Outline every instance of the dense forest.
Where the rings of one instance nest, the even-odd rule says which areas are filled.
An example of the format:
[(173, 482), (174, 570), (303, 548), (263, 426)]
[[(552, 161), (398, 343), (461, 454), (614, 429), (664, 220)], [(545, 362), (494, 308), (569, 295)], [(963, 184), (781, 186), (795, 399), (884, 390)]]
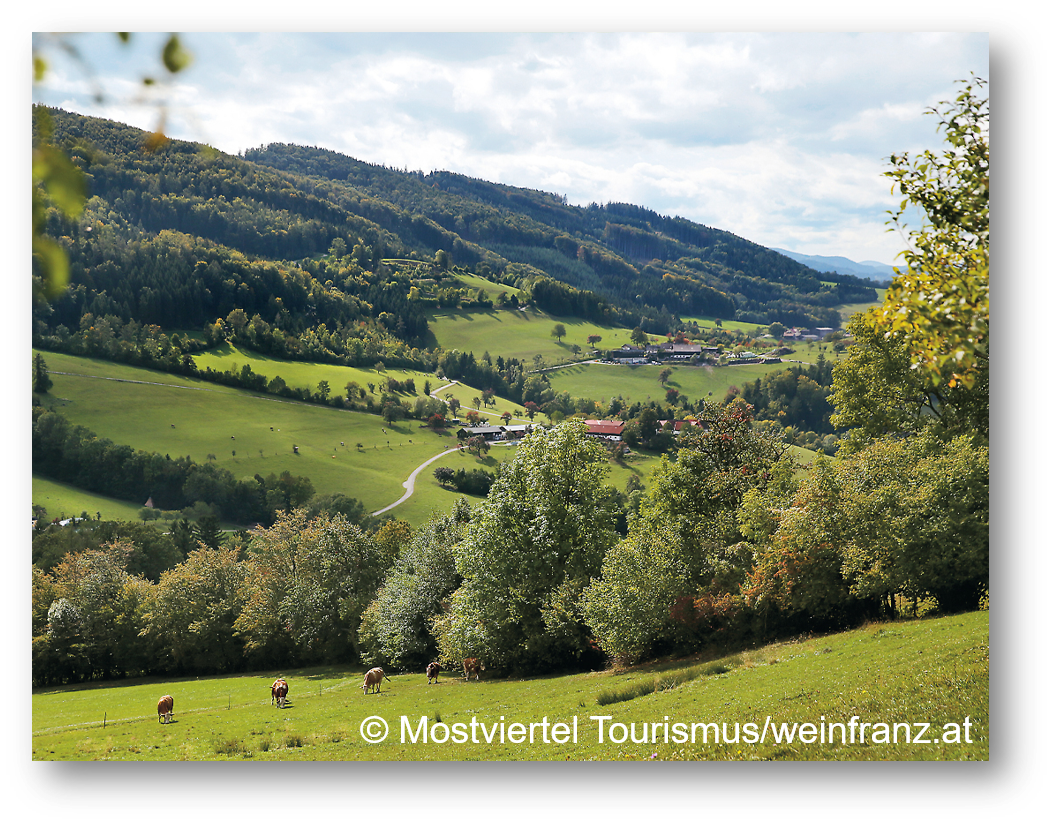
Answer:
[(367, 164), (326, 150), (273, 144), (235, 157), (194, 144), (171, 140), (150, 152), (144, 148), (145, 132), (115, 123), (56, 110), (35, 110), (37, 126), (85, 172), (89, 197), (79, 220), (69, 221), (55, 208), (46, 215), (46, 233), (61, 240), (70, 257), (70, 290), (34, 316), (38, 332), (77, 328), (85, 314), (196, 331), (237, 309), (294, 339), (321, 325), (341, 337), (402, 343), (408, 351), (425, 344), (427, 303), (409, 297), (412, 276), (461, 268), (525, 291), (546, 311), (613, 323), (635, 322), (656, 335), (672, 332), (678, 315), (699, 315), (787, 325), (840, 326), (835, 304), (874, 300), (874, 287), (860, 278), (815, 272), (779, 254), (722, 231), (624, 204), (569, 206), (559, 196), (483, 182), (443, 171), (426, 175)]

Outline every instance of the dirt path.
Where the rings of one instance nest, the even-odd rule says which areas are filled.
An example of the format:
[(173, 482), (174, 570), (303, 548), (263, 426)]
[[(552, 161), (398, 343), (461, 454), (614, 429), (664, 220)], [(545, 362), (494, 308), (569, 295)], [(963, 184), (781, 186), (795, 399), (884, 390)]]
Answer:
[(434, 462), (444, 456), (451, 453), (458, 452), (461, 448), (453, 448), (445, 451), (432, 457), (417, 467), (403, 484), (406, 493), (400, 499), (388, 506), (372, 513), (373, 516), (377, 516), (400, 505), (412, 496), (416, 478), (421, 471)]

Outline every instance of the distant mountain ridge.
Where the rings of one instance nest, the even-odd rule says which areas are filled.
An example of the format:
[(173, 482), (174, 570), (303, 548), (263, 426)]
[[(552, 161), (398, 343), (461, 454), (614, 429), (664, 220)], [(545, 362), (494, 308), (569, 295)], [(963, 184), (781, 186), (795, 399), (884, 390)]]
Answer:
[(845, 275), (851, 275), (875, 281), (886, 282), (892, 279), (895, 270), (892, 266), (873, 261), (856, 262), (850, 259), (839, 256), (823, 256), (802, 254), (779, 248), (769, 248), (819, 272), (834, 272)]
[(111, 317), (120, 329), (131, 322), (183, 330), (211, 329), (231, 314), (254, 321), (266, 345), (285, 353), (289, 341), (317, 329), (308, 349), (328, 350), (332, 335), (368, 331), (382, 347), (410, 350), (429, 347), (428, 312), (441, 297), (411, 290), (422, 269), (439, 278), (454, 267), (510, 288), (552, 315), (634, 327), (659, 336), (678, 331), (682, 318), (714, 318), (763, 325), (838, 327), (842, 320), (838, 307), (876, 300), (874, 280), (816, 269), (729, 232), (624, 202), (570, 206), (563, 196), (438, 171), (427, 174), (371, 164), (319, 147), (272, 144), (234, 156), (175, 139), (144, 152), (145, 132), (116, 122), (47, 109), (50, 138), (83, 170), (91, 196), (80, 219), (68, 222), (56, 209), (48, 213), (48, 232), (69, 246), (70, 288), (37, 319), (43, 328), (77, 330), (85, 316)]

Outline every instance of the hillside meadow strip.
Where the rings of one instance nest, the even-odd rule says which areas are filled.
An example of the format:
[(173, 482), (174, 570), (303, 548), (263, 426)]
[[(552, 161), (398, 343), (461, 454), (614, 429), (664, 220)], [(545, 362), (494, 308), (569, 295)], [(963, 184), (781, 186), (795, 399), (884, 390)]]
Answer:
[(86, 426), (97, 435), (142, 450), (175, 456), (190, 455), (195, 462), (213, 461), (239, 478), (287, 471), (310, 479), (318, 494), (341, 492), (361, 500), (371, 512), (392, 503), (403, 495), (402, 483), (417, 465), (458, 443), (453, 433), (437, 434), (411, 419), (388, 424), (379, 416), (304, 403), (175, 377), (146, 370), (49, 353), (55, 364), (49, 402), (72, 423)]
[[(46, 355), (54, 384), (46, 403), (71, 420), (118, 444), (166, 455), (189, 455), (197, 462), (214, 461), (239, 477), (288, 471), (310, 479), (318, 495), (341, 493), (360, 499), (371, 512), (392, 504), (404, 494), (403, 482), (418, 465), (458, 444), (453, 426), (438, 435), (415, 420), (402, 420), (389, 425), (379, 416), (260, 394), (190, 378), (90, 358), (50, 352)], [(467, 408), (482, 392), (477, 388), (408, 370), (385, 373), (328, 365), (282, 362), (228, 346), (210, 356), (215, 370), (245, 363), (264, 375), (282, 365), (296, 369), (291, 375), (306, 388), (326, 379), (336, 391), (352, 380), (366, 388), (367, 381), (382, 382), (390, 375), (401, 381), (413, 377), (420, 393), (426, 380), (440, 399), (452, 394)], [(49, 517), (101, 512), (107, 518), (135, 519), (143, 503), (96, 502), (95, 495), (67, 485), (34, 477), (34, 496), (48, 508)], [(414, 495), (388, 514), (418, 525), (434, 511), (447, 511), (459, 494), (435, 483), (431, 467), (418, 477)], [(655, 458), (640, 454), (620, 464), (612, 463), (612, 482), (621, 489), (632, 474), (644, 483)], [(501, 447), (492, 455), (451, 455), (436, 463), (456, 468), (482, 467), (493, 473), (508, 447)], [(498, 421), (502, 411), (520, 412), (518, 404), (496, 397), (494, 405), (482, 411), (487, 420)]]
[[(34, 760), (346, 761), (439, 760), (988, 760), (989, 752), (988, 612), (872, 624), (847, 632), (773, 644), (727, 656), (651, 663), (619, 673), (607, 671), (532, 678), (465, 681), (459, 672), (442, 671), (438, 685), (428, 685), (424, 672), (391, 675), (379, 694), (363, 696), (362, 676), (367, 667), (300, 669), (288, 672), (82, 685), (33, 693), (32, 756)], [(601, 705), (597, 698), (643, 680), (659, 687), (633, 699)], [(289, 681), (288, 706), (282, 710), (270, 705), (270, 684), (279, 675)], [(162, 693), (176, 698), (172, 724), (159, 723), (155, 706)]]

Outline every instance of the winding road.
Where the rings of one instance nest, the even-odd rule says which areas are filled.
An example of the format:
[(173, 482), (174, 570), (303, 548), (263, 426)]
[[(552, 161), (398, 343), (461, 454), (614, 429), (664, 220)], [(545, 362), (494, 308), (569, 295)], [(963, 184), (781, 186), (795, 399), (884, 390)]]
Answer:
[(447, 450), (432, 457), (417, 467), (403, 484), (406, 493), (397, 501), (371, 514), (377, 516), (400, 505), (412, 496), (416, 478), (421, 471), (441, 457), (451, 453), (459, 452), (462, 448), (456, 447)]
[[(393, 509), (407, 500), (413, 495), (416, 478), (421, 471), (440, 458), (451, 453), (459, 452), (461, 448), (456, 446), (432, 457), (417, 467), (403, 484), (406, 493), (397, 501), (371, 514), (374, 517)], [(433, 398), (438, 398), (437, 394), (449, 387), (459, 384), (456, 380), (434, 390), (430, 394)], [(462, 409), (471, 410), (477, 410), (474, 408), (463, 407)]]
[[(393, 509), (407, 500), (413, 495), (416, 478), (421, 471), (434, 462), (443, 456), (460, 451), (461, 447), (456, 447), (445, 451), (432, 457), (417, 467), (403, 484), (406, 493), (397, 501), (371, 514), (373, 516), (377, 516)], [(431, 392), (430, 395), (435, 398), (438, 398), (437, 394), (447, 388), (458, 384), (458, 381), (452, 381), (447, 384)]]

